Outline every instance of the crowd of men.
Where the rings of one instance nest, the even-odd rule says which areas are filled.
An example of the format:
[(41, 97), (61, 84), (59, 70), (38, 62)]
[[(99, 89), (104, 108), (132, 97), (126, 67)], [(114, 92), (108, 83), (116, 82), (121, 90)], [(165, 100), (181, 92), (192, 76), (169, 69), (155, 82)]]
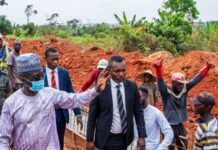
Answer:
[[(215, 104), (215, 98), (211, 93), (205, 92), (200, 93), (191, 101), (194, 107), (194, 112), (200, 116), (199, 121), (194, 140), (194, 148), (188, 147), (188, 136), (183, 123), (188, 120), (187, 103), (188, 92), (207, 75), (208, 71), (216, 66), (212, 62), (208, 62), (204, 68), (190, 81), (185, 80), (185, 75), (178, 72), (171, 75), (171, 85), (167, 84), (163, 78), (163, 59), (156, 60), (153, 65), (156, 72), (156, 76), (149, 70), (142, 71), (139, 75), (142, 81), (139, 87), (133, 81), (126, 79), (126, 62), (124, 57), (120, 56), (113, 56), (108, 60), (103, 59), (99, 61), (97, 67), (81, 88), (78, 93), (74, 92), (70, 76), (67, 70), (59, 65), (59, 54), (57, 50), (53, 48), (45, 49), (44, 58), (46, 62), (46, 67), (41, 67), (40, 62), (40, 57), (36, 54), (21, 54), (22, 43), (16, 39), (13, 43), (13, 49), (9, 48), (1, 34), (0, 36), (0, 142), (0, 150), (63, 150), (64, 146), (64, 136), (66, 125), (69, 121), (69, 114), (68, 109), (73, 109), (78, 124), (83, 128), (82, 116), (80, 108), (86, 103), (90, 103), (88, 116), (87, 133), (87, 141), (86, 150), (94, 150), (97, 148), (101, 150), (126, 150), (131, 143), (132, 145), (132, 150), (172, 150), (176, 149), (181, 150), (186, 150), (190, 149), (199, 150), (218, 150), (218, 124), (217, 120), (211, 111)], [(163, 114), (160, 110), (162, 100)]]

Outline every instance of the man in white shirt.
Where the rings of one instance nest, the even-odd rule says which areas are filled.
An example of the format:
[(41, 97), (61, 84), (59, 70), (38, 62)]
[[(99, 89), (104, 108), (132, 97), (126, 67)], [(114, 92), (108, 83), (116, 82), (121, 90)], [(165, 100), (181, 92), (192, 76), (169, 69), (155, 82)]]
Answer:
[[(139, 88), (139, 92), (141, 97), (141, 101), (144, 109), (144, 117), (146, 124), (145, 124), (147, 136), (146, 140), (145, 138), (146, 144), (146, 150), (167, 150), (173, 139), (173, 132), (168, 122), (162, 112), (153, 106), (149, 105), (147, 101), (148, 94), (148, 90), (145, 87), (141, 86)], [(137, 129), (135, 125), (134, 124), (135, 138), (133, 144), (133, 150), (137, 150), (137, 138), (138, 140)], [(163, 133), (164, 137), (163, 141), (160, 144), (160, 132)]]
[(41, 69), (39, 56), (35, 54), (23, 54), (16, 58), (17, 68), (20, 78), (23, 83), (23, 87), (14, 93), (5, 101), (0, 119), (0, 150), (10, 150), (10, 141), (14, 141), (13, 142), (12, 150), (60, 150), (60, 147), (56, 125), (55, 108), (72, 108), (81, 107), (84, 103), (88, 103), (97, 96), (100, 92), (104, 90), (105, 84), (104, 71), (100, 75), (96, 87), (86, 92), (78, 94), (74, 93), (69, 93), (48, 87), (44, 87), (44, 78)]

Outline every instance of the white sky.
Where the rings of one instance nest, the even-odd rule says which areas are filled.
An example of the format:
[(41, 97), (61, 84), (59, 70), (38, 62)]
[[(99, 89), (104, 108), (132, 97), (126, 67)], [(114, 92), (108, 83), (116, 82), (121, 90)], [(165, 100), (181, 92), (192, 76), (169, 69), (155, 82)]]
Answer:
[[(64, 23), (69, 20), (76, 18), (81, 19), (83, 23), (99, 23), (103, 22), (110, 23), (116, 23), (113, 14), (115, 13), (121, 16), (123, 11), (126, 11), (127, 17), (132, 18), (133, 15), (136, 14), (138, 19), (141, 17), (146, 16), (147, 20), (151, 20), (153, 17), (157, 17), (157, 11), (162, 5), (163, 0), (5, 0), (10, 5), (6, 6), (0, 6), (0, 15), (6, 15), (8, 19), (12, 21), (17, 23), (22, 24), (26, 23), (26, 17), (24, 13), (25, 7), (29, 4), (33, 4), (35, 9), (38, 10), (38, 14), (30, 17), (30, 21), (39, 24), (43, 24), (47, 23), (46, 20), (52, 13), (59, 13), (58, 23)], [(200, 16), (199, 18), (203, 21), (218, 20), (218, 0), (197, 0), (197, 7), (200, 12)]]

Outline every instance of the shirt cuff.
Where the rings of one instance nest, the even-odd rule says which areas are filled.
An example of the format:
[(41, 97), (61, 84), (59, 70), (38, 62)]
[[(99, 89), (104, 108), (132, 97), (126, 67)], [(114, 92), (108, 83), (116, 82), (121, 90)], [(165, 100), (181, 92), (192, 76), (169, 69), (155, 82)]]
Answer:
[(91, 95), (96, 97), (97, 96), (101, 93), (97, 92), (96, 88), (98, 87), (94, 87), (91, 89), (90, 90)]

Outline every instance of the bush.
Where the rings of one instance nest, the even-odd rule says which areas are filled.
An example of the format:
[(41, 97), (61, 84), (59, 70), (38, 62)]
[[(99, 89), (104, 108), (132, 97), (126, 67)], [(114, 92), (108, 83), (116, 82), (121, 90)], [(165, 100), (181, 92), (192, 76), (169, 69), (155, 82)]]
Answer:
[(34, 35), (38, 36), (42, 36), (55, 35), (56, 31), (57, 33), (57, 28), (53, 26), (48, 25), (46, 26), (40, 26), (36, 32), (36, 34)]
[(23, 28), (25, 31), (25, 36), (34, 36), (36, 32), (37, 29), (35, 25), (33, 24), (35, 23), (28, 23), (28, 24), (23, 26)]
[(68, 38), (69, 34), (68, 36), (69, 33), (68, 32), (63, 30), (59, 30), (58, 32), (57, 30), (56, 36), (63, 38)]
[(20, 37), (25, 36), (25, 32), (23, 28), (18, 28), (20, 27), (16, 28), (13, 30), (13, 34), (18, 37)]
[(13, 30), (11, 23), (7, 18), (6, 20), (6, 16), (0, 16), (0, 33), (10, 34), (14, 31)]

